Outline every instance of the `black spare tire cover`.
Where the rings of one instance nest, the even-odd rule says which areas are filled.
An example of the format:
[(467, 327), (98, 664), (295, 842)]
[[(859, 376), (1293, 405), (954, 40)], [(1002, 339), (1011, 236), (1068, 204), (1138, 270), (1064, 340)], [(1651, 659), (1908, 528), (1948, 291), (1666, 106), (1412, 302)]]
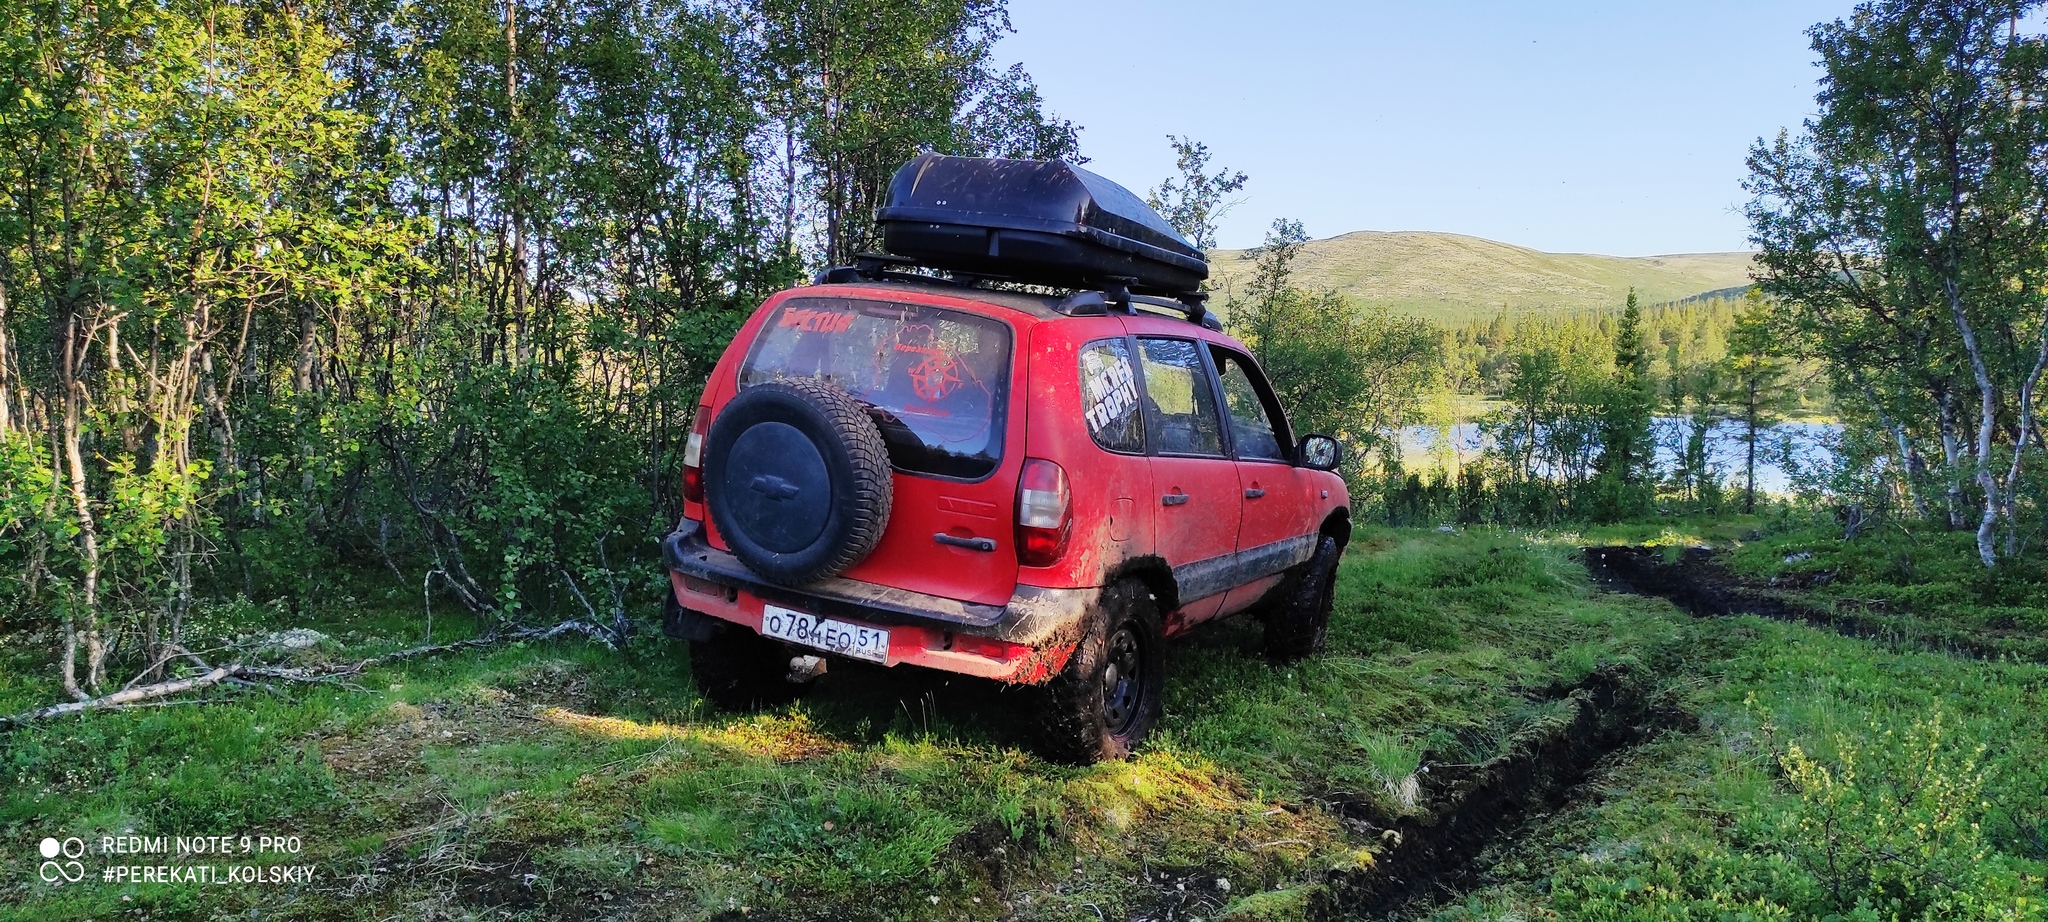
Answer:
[(863, 407), (841, 388), (817, 379), (791, 379), (747, 387), (727, 404), (712, 423), (704, 450), (705, 493), (710, 517), (735, 556), (754, 572), (776, 583), (793, 586), (840, 574), (869, 555), (884, 533), (892, 506), (893, 487), (887, 447), (876, 424)]

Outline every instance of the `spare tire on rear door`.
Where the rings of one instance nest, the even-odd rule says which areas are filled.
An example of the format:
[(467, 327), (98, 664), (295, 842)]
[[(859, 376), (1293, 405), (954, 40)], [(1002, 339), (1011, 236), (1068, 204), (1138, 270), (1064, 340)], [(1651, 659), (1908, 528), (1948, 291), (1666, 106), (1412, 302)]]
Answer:
[(841, 388), (817, 379), (789, 379), (748, 386), (725, 406), (711, 425), (704, 451), (705, 494), (710, 516), (734, 555), (757, 574), (777, 583), (793, 586), (836, 575), (857, 564), (873, 550), (887, 526), (893, 495), (889, 456), (879, 428), (863, 407)]

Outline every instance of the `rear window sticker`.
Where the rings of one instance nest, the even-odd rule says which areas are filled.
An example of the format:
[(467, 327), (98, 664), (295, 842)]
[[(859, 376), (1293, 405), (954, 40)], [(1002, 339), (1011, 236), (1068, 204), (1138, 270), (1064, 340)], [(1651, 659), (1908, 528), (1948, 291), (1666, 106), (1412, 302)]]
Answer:
[(1102, 351), (1090, 350), (1082, 354), (1085, 390), (1088, 401), (1085, 417), (1093, 433), (1100, 433), (1113, 423), (1123, 420), (1137, 406), (1138, 398), (1133, 370), (1126, 356), (1119, 354), (1105, 355)]
[(836, 334), (846, 331), (855, 320), (856, 314), (849, 312), (800, 309), (785, 310), (779, 324), (782, 327), (792, 327), (808, 332), (816, 332), (828, 334)]
[[(956, 358), (942, 350), (917, 350), (926, 354), (909, 369), (914, 393), (922, 400), (928, 403), (937, 402), (953, 392), (961, 383)], [(908, 349), (912, 347), (897, 346), (901, 349)]]

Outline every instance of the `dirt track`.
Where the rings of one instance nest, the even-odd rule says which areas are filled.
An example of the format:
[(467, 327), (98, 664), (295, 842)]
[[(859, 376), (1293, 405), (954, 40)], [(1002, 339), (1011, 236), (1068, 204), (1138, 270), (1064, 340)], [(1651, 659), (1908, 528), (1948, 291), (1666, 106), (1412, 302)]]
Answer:
[(1431, 902), (1460, 891), (1481, 868), (1474, 863), (1488, 847), (1568, 803), (1601, 760), (1622, 749), (1639, 744), (1677, 720), (1653, 707), (1650, 677), (1623, 667), (1604, 667), (1570, 688), (1552, 689), (1545, 696), (1568, 703), (1561, 714), (1528, 727), (1511, 739), (1502, 755), (1475, 766), (1433, 766), (1425, 777), (1425, 812), (1398, 820), (1382, 836), (1393, 844), (1370, 870), (1341, 873), (1332, 880), (1326, 897), (1313, 907), (1312, 916), (1323, 920), (1387, 916), (1419, 902)]
[(2007, 637), (1934, 623), (1901, 613), (1843, 611), (1802, 600), (1783, 591), (1749, 583), (1720, 564), (1711, 548), (1697, 547), (1684, 549), (1675, 562), (1667, 562), (1657, 547), (1610, 546), (1585, 549), (1584, 562), (1594, 579), (1608, 589), (1665, 598), (1699, 618), (1749, 614), (1784, 621), (1802, 622), (1847, 636), (1872, 640), (1903, 648), (1919, 649), (1976, 659), (2018, 658), (2048, 663), (2030, 635)]

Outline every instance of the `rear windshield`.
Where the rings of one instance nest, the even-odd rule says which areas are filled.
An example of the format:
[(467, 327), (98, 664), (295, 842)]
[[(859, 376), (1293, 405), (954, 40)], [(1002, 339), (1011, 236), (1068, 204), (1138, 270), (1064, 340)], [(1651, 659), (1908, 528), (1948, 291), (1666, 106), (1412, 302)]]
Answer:
[(1010, 328), (998, 321), (962, 312), (926, 306), (841, 298), (793, 298), (782, 303), (765, 321), (740, 374), (740, 388), (788, 378), (819, 378), (841, 387), (870, 409), (882, 432), (895, 469), (970, 480), (989, 476), (1000, 463), (1011, 344)]

